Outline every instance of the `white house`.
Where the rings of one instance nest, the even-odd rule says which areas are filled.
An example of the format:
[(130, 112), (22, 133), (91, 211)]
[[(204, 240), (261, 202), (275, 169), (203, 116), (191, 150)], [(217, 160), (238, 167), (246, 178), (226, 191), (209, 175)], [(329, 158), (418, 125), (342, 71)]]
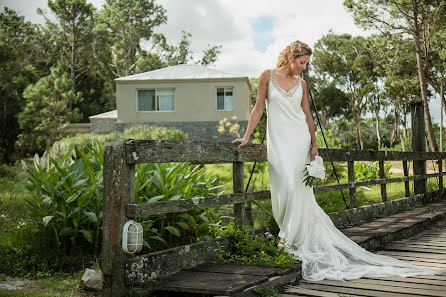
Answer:
[(116, 85), (117, 110), (90, 117), (92, 133), (102, 133), (114, 130), (122, 131), (126, 128), (136, 124), (156, 125), (180, 129), (188, 133), (190, 140), (220, 141), (227, 141), (234, 137), (227, 134), (221, 134), (217, 131), (219, 126), (219, 121), (225, 118), (232, 120), (233, 116), (237, 116), (237, 122), (246, 129), (249, 117), (251, 85), (248, 76), (238, 76), (200, 65), (183, 64), (115, 79)]

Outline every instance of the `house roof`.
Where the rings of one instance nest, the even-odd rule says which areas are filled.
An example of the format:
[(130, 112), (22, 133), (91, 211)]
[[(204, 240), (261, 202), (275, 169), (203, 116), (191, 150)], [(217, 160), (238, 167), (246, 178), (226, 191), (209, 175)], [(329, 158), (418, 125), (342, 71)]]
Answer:
[(201, 65), (193, 64), (181, 64), (160, 69), (124, 77), (117, 78), (114, 80), (118, 82), (123, 81), (153, 80), (170, 80), (193, 79), (205, 79), (228, 78), (234, 78), (245, 79), (249, 82), (249, 78), (246, 76), (240, 76), (233, 74), (228, 73)]
[(89, 116), (89, 119), (117, 119), (117, 110), (112, 110), (114, 111), (111, 111), (95, 115), (91, 116)]

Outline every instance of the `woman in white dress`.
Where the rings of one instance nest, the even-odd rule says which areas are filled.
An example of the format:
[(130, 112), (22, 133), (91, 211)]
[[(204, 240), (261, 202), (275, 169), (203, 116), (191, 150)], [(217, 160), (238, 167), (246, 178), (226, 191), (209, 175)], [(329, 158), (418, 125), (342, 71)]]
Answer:
[(320, 280), (325, 279), (340, 280), (355, 279), (363, 277), (371, 277), (429, 275), (446, 272), (446, 268), (442, 270), (422, 268), (394, 258), (369, 252), (351, 240), (336, 228), (329, 217), (317, 204), (312, 187), (305, 186), (303, 169), (318, 153), (313, 120), (309, 108), (306, 82), (299, 76), (309, 62), (312, 51), (308, 45), (299, 41), (295, 41), (286, 47), (280, 54), (277, 68), (265, 70), (260, 76), (256, 103), (251, 112), (244, 138), (233, 139), (232, 143), (239, 143), (239, 149), (248, 143), (249, 138), (261, 117), (265, 104), (267, 112), (267, 154), (273, 215), (280, 229), (278, 248), (283, 248), (302, 262), (302, 277), (307, 280)]

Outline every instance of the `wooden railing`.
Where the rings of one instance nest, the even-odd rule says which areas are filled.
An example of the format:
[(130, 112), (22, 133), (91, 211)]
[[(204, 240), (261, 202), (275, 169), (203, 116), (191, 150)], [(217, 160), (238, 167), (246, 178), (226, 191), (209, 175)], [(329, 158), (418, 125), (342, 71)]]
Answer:
[[(230, 204), (234, 204), (234, 216), (237, 223), (245, 224), (244, 203), (248, 201), (270, 199), (270, 191), (263, 191), (244, 193), (243, 162), (267, 162), (266, 144), (248, 144), (240, 149), (231, 143), (182, 141), (172, 140), (161, 141), (155, 140), (116, 140), (106, 145), (104, 150), (103, 251), (102, 269), (104, 277), (103, 296), (124, 296), (130, 271), (129, 267), (138, 266), (138, 267), (149, 266), (148, 261), (157, 262), (148, 255), (135, 257), (124, 254), (121, 246), (123, 225), (129, 219), (161, 213), (183, 212), (193, 209), (210, 208)], [(426, 193), (426, 178), (438, 177), (439, 187), (443, 187), (442, 176), (446, 174), (441, 169), (442, 160), (446, 158), (446, 153), (377, 151), (371, 150), (350, 150), (320, 149), (319, 153), (325, 161), (348, 162), (348, 183), (337, 185), (322, 186), (314, 188), (315, 193), (345, 189), (349, 189), (350, 207), (357, 207), (356, 187), (380, 184), (382, 200), (387, 201), (386, 183), (405, 182), (406, 196), (410, 196), (408, 182), (414, 180), (414, 194)], [(207, 164), (224, 163), (233, 163), (233, 194), (195, 198), (171, 201), (160, 201), (151, 203), (135, 204), (134, 193), (135, 163), (188, 162)], [(354, 165), (356, 161), (379, 161), (380, 179), (368, 181), (354, 181)], [(384, 161), (403, 161), (405, 177), (385, 178), (384, 173)], [(426, 174), (426, 160), (438, 160), (439, 173)], [(132, 277), (140, 284), (155, 278), (146, 272), (142, 272), (138, 275), (133, 273)], [(414, 161), (414, 176), (409, 176), (407, 162)], [(201, 255), (201, 261), (206, 261), (208, 257)], [(195, 265), (200, 263), (192, 261), (190, 265)], [(201, 244), (200, 249), (205, 249)]]

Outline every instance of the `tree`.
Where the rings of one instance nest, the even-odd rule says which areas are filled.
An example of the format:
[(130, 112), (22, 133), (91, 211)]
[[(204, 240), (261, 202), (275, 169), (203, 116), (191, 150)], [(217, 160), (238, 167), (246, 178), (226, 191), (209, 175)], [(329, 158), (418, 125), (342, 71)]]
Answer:
[(70, 111), (68, 108), (69, 102), (76, 103), (82, 99), (81, 93), (74, 93), (74, 85), (68, 73), (64, 72), (61, 64), (51, 67), (51, 74), (42, 78), (37, 83), (28, 85), (24, 91), (23, 97), (27, 99), (26, 105), (23, 111), (18, 114), (18, 119), (22, 133), (18, 137), (17, 146), (23, 150), (26, 149), (32, 152), (44, 148), (48, 151), (54, 142), (67, 135), (67, 127), (70, 122), (81, 117), (78, 107)]
[(108, 35), (108, 39), (113, 43), (107, 45), (111, 48), (112, 64), (108, 65), (113, 74), (117, 77), (127, 76), (131, 74), (131, 70), (136, 66), (136, 61), (135, 57), (137, 52), (140, 48), (140, 42), (143, 40), (150, 40), (156, 27), (167, 22), (166, 11), (161, 5), (155, 4), (154, 0), (106, 0), (103, 9), (100, 13), (96, 30)]
[[(48, 3), (49, 8), (54, 12), (59, 22), (61, 30), (61, 38), (69, 42), (69, 49), (63, 49), (61, 53), (68, 54), (69, 58), (66, 64), (70, 64), (70, 77), (73, 82), (74, 90), (77, 90), (77, 86), (76, 79), (89, 68), (85, 65), (81, 67), (78, 63), (82, 57), (84, 58), (91, 55), (91, 50), (92, 28), (93, 24), (92, 19), (92, 15), (94, 11), (94, 5), (86, 3), (86, 0), (49, 0)], [(69, 102), (69, 108), (72, 109), (72, 102)], [(63, 59), (61, 62), (64, 63)]]
[(341, 116), (345, 118), (351, 118), (351, 110), (349, 106), (349, 98), (341, 89), (337, 88), (335, 83), (336, 82), (332, 81), (324, 86), (318, 86), (315, 91), (314, 96), (318, 108), (321, 115), (321, 124), (324, 129), (328, 127), (328, 123), (330, 120)]
[(26, 22), (23, 16), (20, 16), (13, 10), (6, 7), (0, 14), (0, 128), (0, 163), (12, 163), (15, 149), (14, 145), (19, 133), (19, 124), (16, 116), (24, 107), (24, 100), (22, 96), (22, 92), (28, 84), (36, 81), (38, 77), (38, 70), (31, 65), (35, 39), (39, 34), (37, 28), (29, 22)]
[(361, 131), (361, 115), (366, 109), (374, 87), (373, 82), (374, 76), (372, 75), (373, 69), (373, 65), (369, 49), (370, 41), (360, 36), (356, 37), (347, 34), (335, 35), (332, 31), (325, 35), (315, 44), (314, 59), (315, 72), (325, 80), (331, 80), (345, 92), (349, 98), (349, 104), (355, 121), (358, 144), (358, 149), (364, 149)]
[(402, 37), (407, 35), (412, 38), (414, 45), (414, 53), (416, 57), (418, 77), (421, 91), (421, 97), (423, 102), (425, 119), (427, 128), (430, 146), (432, 151), (438, 151), (437, 143), (434, 132), (428, 103), (427, 90), (427, 77), (426, 72), (430, 67), (430, 61), (432, 53), (432, 48), (430, 47), (431, 39), (441, 27), (446, 17), (446, 3), (442, 0), (344, 0), (344, 6), (354, 15), (355, 23), (367, 29), (375, 28), (384, 34), (396, 34)]
[[(177, 45), (172, 45), (168, 44), (165, 36), (160, 33), (154, 34), (153, 39), (154, 46), (158, 51), (160, 57), (167, 65), (171, 66), (181, 64), (186, 64), (193, 60), (193, 53), (191, 49), (191, 34), (183, 30), (181, 39)], [(200, 60), (193, 62), (195, 63), (205, 65), (211, 65), (215, 63), (220, 52), (221, 46), (213, 46), (203, 51), (203, 56)]]

